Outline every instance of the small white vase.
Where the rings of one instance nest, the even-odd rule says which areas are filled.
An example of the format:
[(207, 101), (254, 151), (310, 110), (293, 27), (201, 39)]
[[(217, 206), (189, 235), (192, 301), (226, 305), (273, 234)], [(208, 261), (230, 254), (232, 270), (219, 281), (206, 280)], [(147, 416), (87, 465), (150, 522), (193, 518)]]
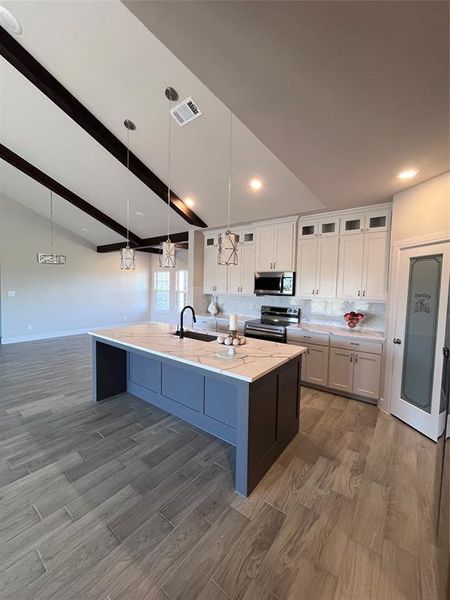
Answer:
[(217, 304), (216, 303), (214, 297), (212, 297), (209, 305), (207, 309), (211, 316), (215, 316), (218, 312)]

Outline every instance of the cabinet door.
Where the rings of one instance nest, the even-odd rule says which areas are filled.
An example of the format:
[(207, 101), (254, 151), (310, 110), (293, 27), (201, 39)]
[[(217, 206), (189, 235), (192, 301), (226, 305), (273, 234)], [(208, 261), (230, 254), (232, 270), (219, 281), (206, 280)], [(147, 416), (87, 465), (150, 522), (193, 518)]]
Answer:
[(334, 348), (330, 348), (329, 369), (329, 380), (328, 387), (351, 393), (352, 392), (353, 374), (353, 353), (350, 351)]
[(241, 289), (241, 293), (248, 294), (254, 294), (255, 269), (256, 249), (255, 244), (244, 244), (240, 249), (239, 259), (241, 267), (241, 279), (240, 283)]
[(318, 223), (316, 219), (311, 221), (301, 221), (299, 224), (299, 238), (310, 238), (318, 236)]
[(307, 364), (308, 360), (309, 346), (305, 344), (302, 345), (307, 348), (307, 351), (301, 355), (302, 359), (301, 366), (301, 379), (302, 381), (306, 381)]
[(240, 247), (238, 250), (239, 261), (239, 265), (228, 265), (228, 286), (227, 291), (231, 294), (235, 294), (240, 293), (241, 285), (241, 262), (242, 250)]
[(316, 295), (325, 298), (336, 298), (338, 267), (339, 245), (339, 237), (326, 237), (319, 240), (318, 249), (316, 283)]
[(328, 384), (328, 370), (329, 348), (327, 347), (310, 344), (308, 347), (308, 357), (305, 376), (305, 381), (318, 385), (327, 386)]
[(364, 260), (362, 284), (362, 297), (368, 300), (384, 300), (386, 296), (388, 260), (388, 232), (381, 232), (379, 233), (369, 233), (365, 235), (364, 244)]
[(339, 235), (339, 218), (323, 218), (318, 221), (318, 236), (320, 237), (335, 236)]
[(380, 232), (389, 230), (390, 226), (391, 210), (390, 208), (383, 208), (378, 210), (367, 213), (365, 219), (365, 232)]
[(381, 360), (381, 356), (378, 355), (360, 352), (355, 352), (354, 357), (353, 393), (362, 396), (378, 400), (379, 398), (380, 370)]
[(216, 286), (215, 292), (220, 293), (226, 293), (227, 291), (228, 267), (224, 265), (216, 265), (216, 283), (215, 288)]
[(274, 264), (273, 269), (277, 271), (294, 271), (294, 247), (295, 223), (282, 223), (274, 226), (274, 251), (273, 260)]
[(304, 297), (315, 297), (318, 244), (317, 238), (310, 239), (300, 239), (299, 246), (299, 252), (297, 274), (297, 295)]
[(257, 233), (257, 248), (256, 252), (257, 256), (256, 261), (256, 270), (259, 271), (265, 272), (273, 270), (274, 254), (274, 226), (266, 226), (258, 228)]
[(340, 242), (339, 262), (338, 285), (337, 293), (339, 298), (347, 298), (356, 299), (361, 298), (362, 290), (362, 275), (363, 259), (364, 235), (341, 237)]
[[(214, 245), (208, 245), (206, 244), (204, 248), (204, 293), (210, 294), (215, 293), (216, 280), (217, 260), (217, 247)], [(208, 239), (205, 241), (208, 242)]]
[(341, 217), (340, 222), (340, 235), (354, 235), (359, 234), (363, 232), (365, 228), (365, 213), (354, 213), (356, 214), (351, 214), (345, 217)]

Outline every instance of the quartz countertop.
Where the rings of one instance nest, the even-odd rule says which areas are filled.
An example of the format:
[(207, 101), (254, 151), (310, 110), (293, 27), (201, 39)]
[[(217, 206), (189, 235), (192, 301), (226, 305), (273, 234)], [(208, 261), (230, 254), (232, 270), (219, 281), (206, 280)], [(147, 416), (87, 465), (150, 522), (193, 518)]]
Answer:
[[(151, 354), (168, 358), (245, 381), (252, 382), (306, 351), (305, 347), (253, 339), (248, 339), (246, 344), (238, 347), (236, 358), (231, 359), (214, 356), (218, 352), (225, 352), (227, 347), (220, 345), (214, 341), (208, 342), (186, 338), (180, 339), (175, 336), (169, 335), (177, 329), (173, 325), (161, 323), (148, 323), (94, 331), (88, 333), (98, 339), (102, 339), (147, 352)], [(247, 355), (239, 359), (239, 354)], [(208, 332), (216, 336), (217, 332)]]
[(385, 338), (384, 333), (374, 330), (364, 329), (355, 331), (347, 327), (341, 327), (329, 325), (309, 323), (301, 322), (301, 323), (287, 326), (288, 332), (293, 329), (298, 330), (302, 330), (314, 333), (314, 332), (327, 333), (331, 335), (343, 336), (363, 339), (369, 341), (385, 342)]

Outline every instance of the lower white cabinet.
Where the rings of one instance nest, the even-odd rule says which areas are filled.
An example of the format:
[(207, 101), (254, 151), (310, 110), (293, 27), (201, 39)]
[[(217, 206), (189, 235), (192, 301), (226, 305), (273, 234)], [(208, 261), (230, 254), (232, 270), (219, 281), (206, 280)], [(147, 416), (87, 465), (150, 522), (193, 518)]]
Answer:
[(329, 387), (348, 393), (352, 393), (353, 381), (353, 352), (347, 350), (335, 348), (330, 348), (329, 378), (328, 385)]
[(379, 392), (381, 361), (381, 355), (343, 349), (330, 347), (329, 376), (328, 387), (360, 396), (378, 400), (379, 396)]
[(380, 373), (381, 363), (381, 356), (378, 355), (360, 352), (355, 352), (353, 363), (354, 368), (353, 381), (353, 393), (362, 396), (372, 398), (378, 400), (379, 396)]
[(307, 353), (303, 355), (302, 374), (302, 379), (307, 382), (317, 385), (326, 386), (328, 382), (328, 372), (329, 348), (320, 345), (308, 344), (307, 347)]

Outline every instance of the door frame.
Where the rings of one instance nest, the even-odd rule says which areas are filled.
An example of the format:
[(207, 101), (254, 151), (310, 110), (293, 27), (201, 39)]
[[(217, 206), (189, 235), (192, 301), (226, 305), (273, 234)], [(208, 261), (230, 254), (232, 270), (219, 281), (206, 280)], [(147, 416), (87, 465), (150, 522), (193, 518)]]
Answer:
[[(384, 354), (384, 372), (383, 376), (384, 384), (384, 389), (378, 404), (379, 408), (385, 412), (391, 413), (393, 393), (393, 343), (392, 341), (395, 336), (396, 326), (396, 318), (398, 299), (398, 295), (395, 284), (398, 280), (400, 269), (400, 261), (402, 250), (431, 246), (438, 244), (445, 243), (450, 244), (450, 231), (444, 231), (429, 235), (416, 237), (398, 241), (392, 244), (392, 254), (390, 263), (391, 265), (389, 279), (388, 307), (387, 316), (386, 338)], [(443, 412), (440, 416), (438, 430), (442, 431), (445, 424), (445, 416)], [(437, 370), (436, 366), (442, 362), (442, 356), (440, 352), (436, 352), (435, 368), (435, 378)], [(448, 293), (448, 281), (444, 282), (444, 289)], [(436, 430), (436, 435), (430, 436), (436, 440), (439, 434)], [(450, 260), (450, 249), (447, 253), (447, 261)], [(440, 312), (444, 303), (440, 303)]]

